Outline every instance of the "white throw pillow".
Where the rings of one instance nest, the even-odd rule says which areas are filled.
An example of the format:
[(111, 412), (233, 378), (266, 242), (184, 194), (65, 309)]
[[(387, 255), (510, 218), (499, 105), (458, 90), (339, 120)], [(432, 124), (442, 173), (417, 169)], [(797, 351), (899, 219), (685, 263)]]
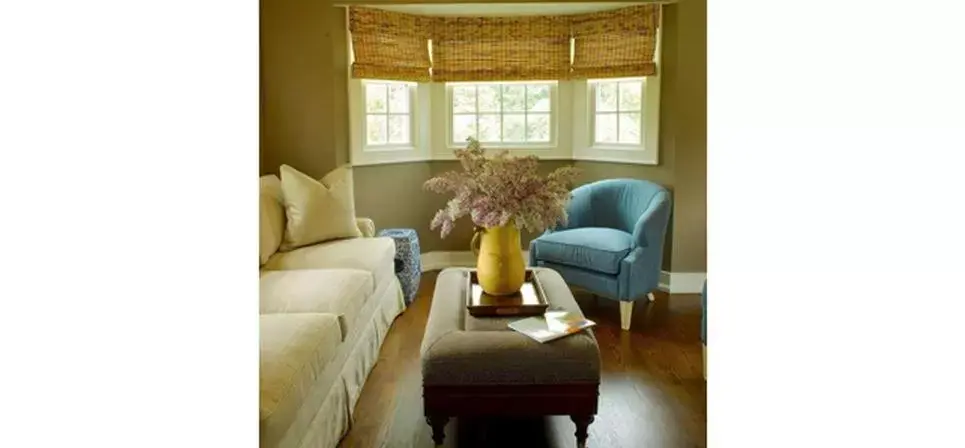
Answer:
[(362, 236), (356, 223), (354, 200), (352, 171), (348, 166), (337, 168), (318, 181), (286, 165), (281, 165), (280, 170), (281, 186), (287, 221), (284, 239), (279, 250), (289, 251), (299, 247), (336, 239), (356, 237)]

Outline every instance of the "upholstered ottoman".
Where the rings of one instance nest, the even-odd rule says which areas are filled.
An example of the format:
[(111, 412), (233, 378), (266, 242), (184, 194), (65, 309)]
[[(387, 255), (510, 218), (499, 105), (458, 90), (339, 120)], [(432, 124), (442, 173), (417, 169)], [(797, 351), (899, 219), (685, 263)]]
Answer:
[[(600, 376), (600, 355), (597, 342), (591, 330), (542, 344), (508, 328), (506, 324), (521, 317), (473, 317), (468, 314), (465, 301), (467, 269), (445, 269), (438, 276), (421, 350), (422, 362), (424, 409), (428, 424), (432, 427), (434, 442), (443, 444), (444, 428), (450, 417), (495, 415), (508, 416), (569, 415), (576, 425), (577, 446), (585, 446), (588, 427), (597, 412)], [(552, 309), (582, 313), (572, 294), (558, 273), (550, 269), (535, 268)]]
[(394, 228), (381, 230), (378, 236), (394, 238), (396, 246), (395, 264), (396, 268), (396, 274), (401, 284), (404, 294), (405, 305), (411, 304), (417, 294), (421, 277), (421, 257), (418, 236), (414, 229)]

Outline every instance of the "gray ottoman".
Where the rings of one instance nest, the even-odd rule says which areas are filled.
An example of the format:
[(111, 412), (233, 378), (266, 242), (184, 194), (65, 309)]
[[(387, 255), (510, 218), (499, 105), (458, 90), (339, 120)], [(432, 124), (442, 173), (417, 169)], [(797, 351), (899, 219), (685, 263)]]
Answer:
[[(597, 411), (600, 376), (600, 356), (597, 342), (591, 330), (543, 344), (509, 329), (506, 324), (521, 317), (473, 317), (468, 314), (465, 302), (467, 269), (445, 269), (438, 276), (421, 350), (422, 362), (424, 408), (427, 421), (432, 427), (434, 442), (443, 444), (443, 429), (450, 417), (495, 415), (508, 416), (569, 415), (576, 425), (577, 446), (584, 446), (587, 436), (587, 429)], [(571, 292), (558, 273), (548, 268), (534, 268), (552, 308), (582, 314)]]

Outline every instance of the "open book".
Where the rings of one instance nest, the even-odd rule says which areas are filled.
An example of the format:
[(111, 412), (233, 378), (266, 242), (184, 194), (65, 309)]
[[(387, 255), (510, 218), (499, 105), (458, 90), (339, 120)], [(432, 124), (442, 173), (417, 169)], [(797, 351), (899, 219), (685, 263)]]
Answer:
[(508, 324), (509, 328), (526, 335), (539, 342), (544, 343), (572, 334), (577, 333), (587, 328), (595, 326), (595, 322), (586, 319), (577, 314), (564, 311), (548, 311), (542, 316), (536, 316), (514, 321)]

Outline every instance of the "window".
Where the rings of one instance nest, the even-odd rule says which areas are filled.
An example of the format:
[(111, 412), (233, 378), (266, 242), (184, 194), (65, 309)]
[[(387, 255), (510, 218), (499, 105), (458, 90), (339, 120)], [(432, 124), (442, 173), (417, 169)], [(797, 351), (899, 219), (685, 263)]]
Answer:
[(365, 147), (385, 149), (398, 148), (407, 148), (413, 145), (413, 131), (412, 108), (414, 87), (413, 83), (386, 81), (375, 81), (363, 80), (365, 103), (365, 114), (364, 125)]
[(447, 83), (449, 110), (448, 142), (450, 146), (463, 146), (470, 135), (488, 146), (510, 145), (516, 147), (552, 145), (555, 140), (555, 82), (506, 82), (502, 83)]
[(592, 91), (590, 105), (593, 109), (592, 140), (595, 145), (620, 146), (624, 145), (638, 147), (643, 144), (643, 93), (644, 81), (642, 77), (631, 79), (607, 80), (592, 80), (588, 82)]

